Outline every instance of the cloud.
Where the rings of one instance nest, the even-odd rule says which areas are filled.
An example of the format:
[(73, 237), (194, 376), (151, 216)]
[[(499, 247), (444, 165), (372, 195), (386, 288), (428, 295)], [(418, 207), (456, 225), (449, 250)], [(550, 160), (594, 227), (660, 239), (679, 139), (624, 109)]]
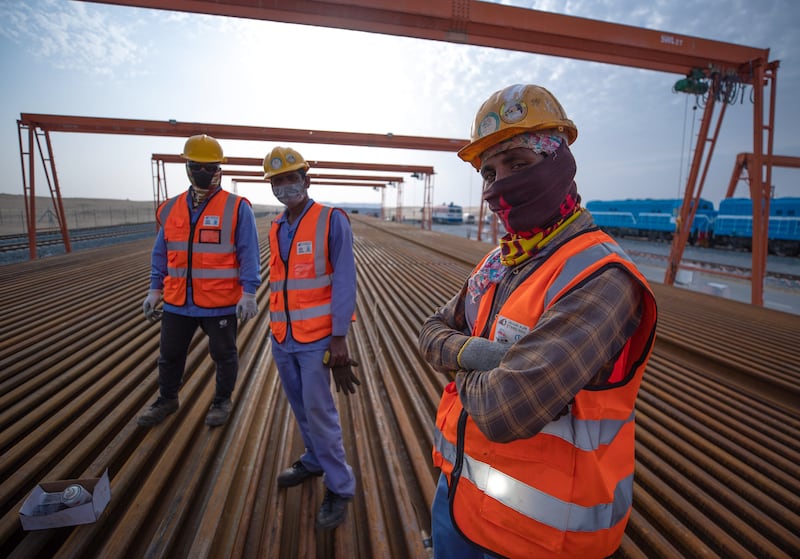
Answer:
[[(672, 195), (685, 172), (701, 110), (691, 111), (695, 98), (670, 92), (678, 76), (638, 69), (486, 47), (285, 23), (58, 0), (0, 0), (0, 35), (5, 55), (1, 60), (18, 78), (0, 93), (7, 123), (21, 111), (234, 124), (283, 128), (467, 138), (477, 109), (491, 93), (513, 83), (538, 83), (553, 91), (581, 132), (574, 147), (584, 199), (625, 194)], [(799, 147), (791, 126), (798, 118), (792, 102), (798, 90), (795, 30), (800, 27), (800, 11), (793, 0), (702, 0), (675, 5), (674, 0), (507, 0), (508, 5), (771, 49), (771, 58), (781, 58), (775, 152), (791, 156)], [(108, 175), (116, 176), (114, 195), (144, 200), (150, 194), (150, 153), (175, 151), (180, 139), (90, 137), (64, 134), (57, 137), (56, 155), (63, 187), (70, 193), (92, 189), (108, 196)], [(436, 169), (435, 203), (477, 201), (476, 174), (453, 153), (317, 145), (299, 146), (312, 159), (431, 165)], [(752, 110), (748, 98), (743, 105), (729, 108), (706, 188), (725, 189), (735, 153), (752, 149)], [(270, 144), (226, 141), (226, 154), (262, 157)], [(16, 136), (8, 135), (5, 164), (10, 168), (19, 168)], [(109, 170), (77, 164), (83, 152), (109, 163)], [(422, 189), (409, 183), (404, 200), (418, 200)], [(185, 184), (181, 169), (170, 170), (170, 185)], [(17, 183), (5, 187), (21, 191)]]
[(4, 2), (4, 18), (7, 23), (0, 28), (0, 32), (19, 46), (28, 50), (38, 58), (49, 60), (55, 69), (73, 71), (84, 74), (108, 77), (136, 73), (136, 65), (147, 53), (147, 47), (130, 38), (135, 25), (118, 22), (108, 16), (108, 12), (79, 2), (64, 3), (50, 0), (39, 3)]

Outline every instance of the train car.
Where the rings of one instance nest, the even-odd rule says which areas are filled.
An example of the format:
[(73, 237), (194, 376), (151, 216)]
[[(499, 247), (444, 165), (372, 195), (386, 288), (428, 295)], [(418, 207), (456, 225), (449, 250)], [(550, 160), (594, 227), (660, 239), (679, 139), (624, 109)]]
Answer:
[(770, 250), (776, 255), (795, 256), (800, 256), (800, 197), (785, 197), (770, 200), (770, 213), (768, 233)]
[[(752, 212), (752, 200), (748, 198), (729, 198), (722, 201), (714, 225), (713, 246), (726, 247), (741, 250), (752, 250), (753, 221)], [(768, 251), (773, 254), (783, 256), (800, 256), (800, 198), (794, 197), (770, 199), (770, 207), (768, 229)]]
[[(653, 241), (672, 241), (683, 199), (628, 199), (608, 201), (591, 201), (585, 204), (599, 226), (613, 236), (644, 238)], [(692, 225), (689, 240), (690, 244), (752, 251), (753, 220), (752, 215), (752, 200), (748, 198), (730, 198), (722, 201), (717, 212), (710, 201), (701, 199)], [(787, 197), (771, 199), (768, 232), (768, 251), (772, 254), (783, 256), (800, 256), (800, 197)]]
[[(609, 201), (589, 201), (585, 207), (591, 212), (597, 224), (608, 233), (615, 236), (645, 238), (651, 241), (671, 242), (677, 226), (677, 220), (683, 200), (679, 199), (628, 199)], [(707, 244), (711, 236), (715, 214), (713, 203), (707, 200), (701, 199), (693, 222), (689, 241), (693, 244), (698, 243)]]
[(462, 207), (451, 202), (449, 205), (442, 204), (441, 206), (434, 207), (432, 211), (432, 219), (433, 223), (442, 224), (462, 224), (464, 220)]
[(608, 233), (614, 236), (631, 236), (636, 234), (636, 221), (635, 208), (632, 204), (633, 200), (625, 200), (605, 201), (595, 200), (587, 203), (585, 207), (591, 212), (598, 226)]
[(743, 250), (752, 250), (752, 200), (748, 198), (728, 198), (721, 201), (717, 217), (714, 224), (714, 231), (713, 244), (717, 246)]

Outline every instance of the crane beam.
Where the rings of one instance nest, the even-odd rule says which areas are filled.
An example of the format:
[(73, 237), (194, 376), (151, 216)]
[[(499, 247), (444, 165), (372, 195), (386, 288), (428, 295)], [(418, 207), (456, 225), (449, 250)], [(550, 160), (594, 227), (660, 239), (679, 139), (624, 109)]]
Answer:
[(127, 119), (44, 114), (22, 113), (20, 121), (23, 125), (35, 127), (48, 132), (59, 132), (136, 135), (140, 136), (187, 137), (198, 134), (207, 134), (217, 139), (341, 145), (454, 152), (465, 146), (468, 140), (462, 139), (410, 136), (404, 135), (329, 131), (188, 122)]
[[(386, 183), (378, 182), (367, 182), (345, 181), (336, 181), (312, 180), (310, 186), (321, 185), (357, 187), (384, 188), (387, 186)], [(233, 178), (232, 181), (239, 183), (260, 183), (267, 184), (266, 179)]]
[(748, 84), (753, 79), (749, 65), (758, 60), (767, 61), (770, 50), (705, 39), (678, 33), (661, 31), (473, 0), (330, 0), (153, 0), (88, 0), (101, 3), (226, 16), (369, 32), (527, 52), (679, 74), (685, 74), (694, 69), (717, 71), (723, 74), (735, 73)]
[[(763, 287), (767, 234), (761, 201), (771, 181), (775, 107), (775, 82), (779, 62), (769, 62), (769, 49), (746, 46), (680, 34), (473, 0), (253, 0), (85, 0), (91, 2), (235, 17), (369, 32), (533, 53), (692, 76), (699, 74), (715, 83), (712, 89), (719, 91), (720, 81), (753, 85), (753, 166), (761, 172), (751, 177), (751, 194), (754, 204), (753, 273), (753, 304), (763, 305)], [(53, 115), (23, 115), (18, 127), (41, 128), (44, 132), (59, 131), (170, 136), (188, 136), (203, 132), (222, 139), (266, 140), (296, 143), (318, 143), (457, 152), (467, 140), (374, 134), (181, 123), (64, 116), (65, 122)], [(698, 172), (704, 150), (696, 148), (692, 168), (697, 170), (686, 184), (685, 204), (700, 197), (718, 129), (712, 137), (702, 140), (713, 142), (704, 171)], [(664, 282), (669, 285), (673, 283), (685, 246), (685, 237), (682, 232), (674, 238)], [(431, 175), (424, 175), (426, 207), (430, 195)], [(711, 118), (711, 111), (705, 111), (704, 122)], [(691, 208), (682, 208), (681, 216), (689, 213)], [(764, 89), (771, 85), (767, 99)], [(399, 200), (402, 185), (398, 185)]]
[[(420, 175), (434, 175), (434, 168), (430, 166), (415, 165), (393, 164), (366, 163), (360, 162), (339, 162), (312, 160), (306, 160), (312, 168), (346, 170), (357, 170), (383, 172), (393, 172), (416, 173)], [(263, 158), (247, 157), (227, 157), (227, 164), (231, 165), (254, 166), (262, 167), (263, 162)], [(179, 163), (183, 164), (186, 160), (179, 155), (173, 154), (152, 154), (152, 160), (167, 163)]]
[[(359, 181), (372, 181), (392, 183), (397, 183), (404, 182), (403, 177), (399, 176), (363, 175), (329, 174), (314, 173), (308, 173), (307, 175), (312, 181), (321, 180), (336, 180)], [(230, 169), (232, 170), (223, 170), (223, 175), (230, 178), (247, 177), (257, 177), (266, 182), (263, 176), (263, 172)], [(329, 184), (337, 184), (333, 182)]]

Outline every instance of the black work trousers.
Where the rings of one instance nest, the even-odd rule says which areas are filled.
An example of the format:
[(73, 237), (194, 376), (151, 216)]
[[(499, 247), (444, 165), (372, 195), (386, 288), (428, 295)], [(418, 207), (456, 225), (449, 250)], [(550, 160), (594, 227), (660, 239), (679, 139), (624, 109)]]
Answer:
[(161, 320), (160, 355), (158, 361), (160, 394), (164, 398), (173, 399), (177, 398), (182, 381), (188, 351), (192, 338), (199, 326), (208, 337), (210, 354), (216, 365), (216, 389), (215, 402), (231, 398), (238, 372), (238, 352), (236, 341), (238, 328), (236, 316), (232, 314), (220, 317), (193, 317), (180, 315), (164, 311)]

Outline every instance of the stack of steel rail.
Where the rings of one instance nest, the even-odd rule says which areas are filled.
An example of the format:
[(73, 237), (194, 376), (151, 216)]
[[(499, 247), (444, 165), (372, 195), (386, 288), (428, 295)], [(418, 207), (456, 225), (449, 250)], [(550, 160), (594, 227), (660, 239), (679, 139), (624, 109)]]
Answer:
[[(0, 267), (0, 557), (116, 557), (391, 558), (430, 557), (430, 505), (437, 473), (431, 466), (432, 422), (440, 393), (448, 379), (427, 367), (415, 347), (421, 321), (453, 294), (487, 247), (473, 241), (354, 216), (359, 286), (357, 316), (349, 341), (362, 383), (355, 396), (337, 394), (347, 454), (357, 474), (358, 490), (344, 525), (332, 532), (316, 533), (313, 518), (324, 493), (321, 481), (279, 491), (274, 478), (302, 451), (302, 443), (279, 382), (270, 351), (267, 274), (258, 295), (261, 313), (240, 330), (240, 372), (231, 419), (221, 428), (209, 429), (202, 420), (214, 394), (214, 369), (201, 334), (194, 339), (181, 392), (181, 409), (159, 426), (148, 429), (137, 426), (134, 418), (155, 399), (159, 329), (142, 318), (141, 303), (148, 286), (150, 240)], [(637, 405), (637, 460), (634, 510), (618, 557), (800, 557), (800, 404), (800, 365), (796, 356), (799, 317), (654, 284), (660, 311), (657, 345)], [(19, 524), (18, 507), (40, 481), (98, 477), (107, 469), (111, 478), (112, 500), (95, 524), (25, 533)], [(261, 222), (262, 262), (267, 262), (266, 222)]]

